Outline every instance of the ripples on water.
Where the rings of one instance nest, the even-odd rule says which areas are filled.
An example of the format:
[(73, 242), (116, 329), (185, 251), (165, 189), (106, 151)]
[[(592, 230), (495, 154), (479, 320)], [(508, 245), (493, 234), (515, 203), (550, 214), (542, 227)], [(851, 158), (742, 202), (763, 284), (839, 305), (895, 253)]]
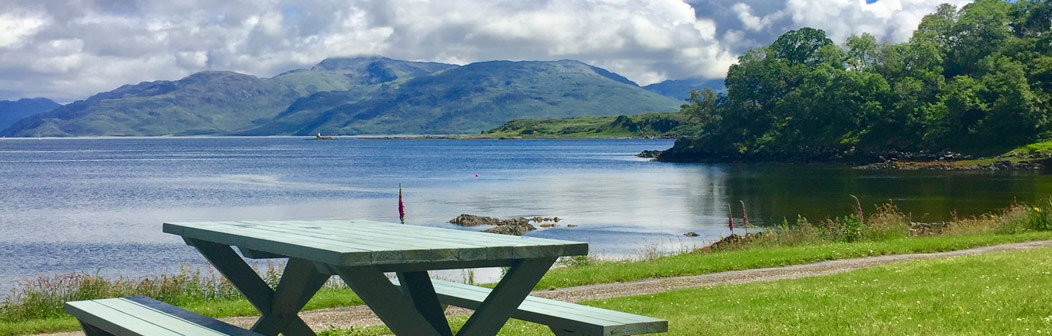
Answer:
[[(579, 227), (542, 229), (528, 235), (589, 242), (593, 254), (615, 258), (638, 256), (649, 251), (673, 252), (702, 246), (726, 233), (726, 207), (744, 200), (754, 222), (776, 222), (801, 215), (815, 220), (851, 212), (851, 194), (858, 195), (867, 206), (893, 200), (920, 221), (945, 220), (954, 209), (966, 216), (1002, 208), (1015, 200), (1029, 202), (1052, 195), (1052, 180), (1046, 175), (1030, 173), (878, 172), (812, 165), (714, 165), (653, 163), (632, 156), (642, 150), (670, 148), (671, 140), (523, 140), (519, 141), (381, 140), (308, 141), (280, 138), (2, 139), (0, 147), (0, 283), (45, 274), (74, 271), (112, 275), (146, 275), (176, 269), (183, 264), (201, 265), (203, 261), (177, 237), (161, 233), (160, 223), (168, 221), (317, 219), (356, 218), (397, 222), (397, 185), (404, 185), (409, 224), (453, 227), (444, 222), (462, 213), (496, 216), (557, 216)], [(697, 239), (681, 236), (689, 230), (703, 235)]]

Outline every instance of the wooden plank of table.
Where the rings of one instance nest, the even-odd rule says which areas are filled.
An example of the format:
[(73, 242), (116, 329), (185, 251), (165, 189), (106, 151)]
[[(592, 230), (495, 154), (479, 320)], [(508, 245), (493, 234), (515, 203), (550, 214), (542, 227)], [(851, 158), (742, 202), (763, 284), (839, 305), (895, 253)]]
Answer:
[[(639, 334), (653, 332), (662, 332), (667, 330), (667, 321), (655, 318), (571, 303), (537, 297), (527, 297), (510, 317), (547, 325), (557, 328), (571, 329), (594, 335), (623, 334)], [(439, 280), (432, 280), (434, 286), (441, 297), (443, 303), (475, 310), (490, 293), (492, 289), (465, 284)]]
[(235, 246), (239, 248), (342, 266), (387, 265), (404, 265), (434, 263), (444, 265), (452, 263), (567, 256), (587, 254), (587, 244), (583, 243), (539, 238), (501, 235), (471, 231), (356, 220), (352, 221), (269, 221), (164, 223), (164, 232), (180, 235), (184, 237)]
[(198, 325), (192, 323), (188, 323), (183, 320), (161, 311), (147, 307), (135, 302), (124, 299), (116, 299), (112, 300), (98, 300), (97, 302), (114, 310), (128, 313), (130, 316), (157, 325), (169, 331), (174, 332), (179, 335), (224, 335), (223, 333)]
[(147, 334), (161, 336), (183, 336), (179, 334), (154, 323), (126, 313), (103, 304), (96, 301), (80, 301), (66, 303), (67, 311), (72, 310), (75, 315), (85, 324), (96, 326), (100, 329), (111, 330), (132, 330)]

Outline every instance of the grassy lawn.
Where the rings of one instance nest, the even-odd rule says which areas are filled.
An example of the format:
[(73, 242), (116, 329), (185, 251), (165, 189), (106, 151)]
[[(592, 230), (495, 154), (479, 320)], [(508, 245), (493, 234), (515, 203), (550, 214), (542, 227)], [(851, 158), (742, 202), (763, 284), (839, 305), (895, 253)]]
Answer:
[(828, 260), (895, 254), (937, 252), (1016, 242), (1052, 239), (1052, 232), (1027, 232), (1027, 233), (999, 235), (995, 234), (960, 236), (941, 236), (902, 238), (880, 241), (871, 241), (785, 247), (758, 248), (710, 253), (688, 253), (639, 262), (597, 262), (579, 266), (553, 269), (542, 279), (537, 288), (541, 289), (567, 287), (600, 283), (624, 282), (651, 278), (694, 275), (726, 271), (802, 264)]
[[(789, 335), (806, 334), (902, 334), (915, 335), (948, 334), (960, 335), (975, 334), (1046, 334), (1052, 331), (1052, 286), (1052, 248), (1027, 251), (1000, 253), (889, 265), (829, 276), (685, 290), (589, 303), (596, 306), (669, 319), (672, 335), (731, 334)], [(526, 331), (506, 333), (532, 335), (540, 332), (539, 328), (527, 328), (526, 324), (513, 324), (508, 329)]]
[[(657, 294), (588, 302), (589, 305), (667, 319), (670, 323), (670, 335), (848, 335), (989, 335), (1046, 334), (1052, 332), (1052, 286), (1052, 248), (1026, 251), (994, 253), (972, 256), (894, 264), (827, 276), (671, 291)], [(512, 320), (499, 335), (551, 335), (544, 326)], [(323, 335), (376, 335), (386, 331), (382, 328), (368, 328), (360, 330), (328, 330)], [(461, 317), (452, 321), (459, 326), (465, 319)]]

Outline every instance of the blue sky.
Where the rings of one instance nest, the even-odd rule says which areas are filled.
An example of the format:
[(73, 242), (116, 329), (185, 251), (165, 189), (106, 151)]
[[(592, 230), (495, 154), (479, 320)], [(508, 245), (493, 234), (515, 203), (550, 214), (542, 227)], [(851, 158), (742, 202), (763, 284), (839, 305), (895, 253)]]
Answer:
[(870, 33), (884, 41), (906, 41), (922, 17), (944, 1), (963, 6), (967, 0), (499, 0), (485, 1), (453, 0), (179, 0), (93, 0), (43, 1), (0, 0), (0, 79), (0, 100), (42, 96), (66, 103), (130, 83), (155, 80), (173, 80), (203, 70), (227, 70), (267, 77), (292, 69), (308, 67), (328, 57), (378, 54), (394, 58), (462, 64), (495, 59), (524, 60), (576, 59), (617, 72), (643, 85), (664, 80), (696, 77), (719, 78), (744, 50), (769, 43), (784, 31), (808, 26), (826, 30), (838, 44), (852, 34)]

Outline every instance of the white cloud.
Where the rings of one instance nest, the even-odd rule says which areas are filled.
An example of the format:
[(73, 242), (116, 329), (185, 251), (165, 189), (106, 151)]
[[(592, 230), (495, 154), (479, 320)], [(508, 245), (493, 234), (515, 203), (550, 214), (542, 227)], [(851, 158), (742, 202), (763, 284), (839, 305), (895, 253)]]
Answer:
[(743, 25), (748, 29), (754, 31), (760, 31), (769, 25), (770, 21), (769, 19), (761, 18), (753, 15), (751, 7), (745, 3), (739, 3), (731, 7), (737, 14)]
[[(164, 79), (176, 79), (202, 70), (230, 70), (266, 77), (295, 68), (309, 67), (327, 57), (374, 54), (404, 59), (464, 63), (497, 59), (526, 60), (576, 59), (617, 72), (641, 84), (676, 78), (724, 76), (728, 66), (747, 48), (769, 43), (786, 30), (807, 26), (824, 29), (839, 43), (849, 35), (868, 32), (887, 41), (905, 41), (922, 17), (946, 0), (884, 0), (867, 5), (864, 0), (744, 0), (733, 2), (721, 0), (455, 0), (303, 0), (203, 0), (153, 1), (17, 1), (0, 4), (0, 83), (0, 99), (41, 96), (69, 102), (125, 84)], [(960, 5), (965, 0), (949, 0)]]
[(0, 32), (4, 32), (0, 36), (0, 48), (17, 47), (23, 38), (33, 34), (45, 23), (44, 19), (34, 16), (22, 16), (11, 13), (2, 13), (0, 16)]
[(892, 42), (900, 42), (908, 40), (924, 15), (931, 13), (940, 4), (949, 3), (961, 6), (971, 1), (965, 0), (882, 0), (868, 5), (865, 0), (788, 0), (785, 10), (795, 23), (802, 26), (808, 26), (825, 30), (834, 41), (843, 42), (848, 36), (869, 33), (881, 40)]

